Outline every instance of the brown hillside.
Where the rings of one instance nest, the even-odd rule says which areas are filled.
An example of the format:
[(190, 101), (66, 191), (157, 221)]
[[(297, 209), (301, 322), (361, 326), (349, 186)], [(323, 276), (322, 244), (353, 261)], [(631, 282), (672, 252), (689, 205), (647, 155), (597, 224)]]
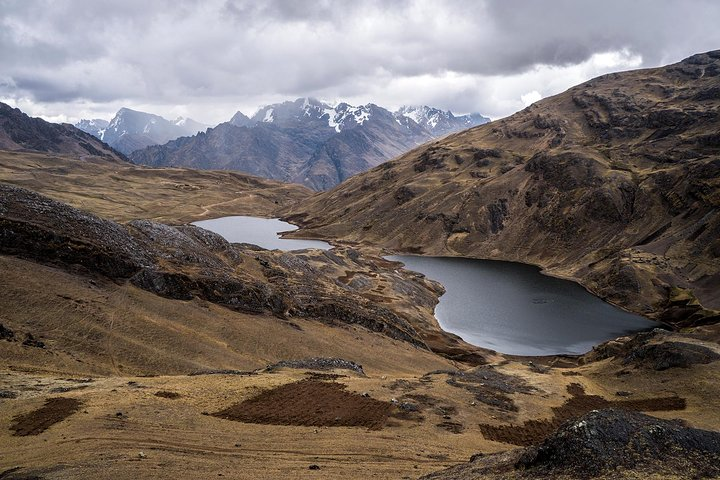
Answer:
[(312, 191), (299, 185), (283, 183), (237, 172), (219, 171), (200, 171), (181, 168), (151, 168), (97, 158), (80, 160), (76, 157), (30, 152), (0, 151), (0, 181), (30, 189), (98, 215), (118, 221), (127, 221), (143, 218), (169, 223), (187, 222), (230, 215), (276, 216), (278, 210), (309, 196)]
[(304, 225), (299, 235), (370, 243), (396, 251), (517, 261), (541, 265), (548, 273), (578, 280), (593, 292), (632, 311), (677, 324), (690, 325), (718, 320), (717, 313), (706, 309), (720, 309), (720, 102), (720, 50), (697, 55), (666, 67), (611, 74), (597, 78), (539, 102), (510, 117), (459, 133), (418, 149), (348, 181), (332, 191), (318, 195), (288, 212), (288, 217)]

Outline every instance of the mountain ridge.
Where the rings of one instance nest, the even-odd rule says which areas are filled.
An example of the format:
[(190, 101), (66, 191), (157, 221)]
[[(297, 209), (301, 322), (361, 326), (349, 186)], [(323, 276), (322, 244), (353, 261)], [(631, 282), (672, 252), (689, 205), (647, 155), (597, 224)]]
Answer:
[(30, 117), (19, 109), (0, 102), (0, 149), (13, 151), (24, 150), (49, 153), (101, 157), (119, 162), (127, 162), (127, 158), (121, 153), (89, 134), (69, 124), (59, 124), (48, 122), (39, 118)]
[(207, 126), (188, 118), (180, 117), (172, 121), (166, 119), (158, 115), (122, 107), (109, 122), (101, 119), (89, 120), (82, 120), (75, 124), (76, 127), (94, 136), (127, 155), (138, 149), (144, 148), (151, 145), (162, 144), (180, 137), (192, 135), (207, 128)]

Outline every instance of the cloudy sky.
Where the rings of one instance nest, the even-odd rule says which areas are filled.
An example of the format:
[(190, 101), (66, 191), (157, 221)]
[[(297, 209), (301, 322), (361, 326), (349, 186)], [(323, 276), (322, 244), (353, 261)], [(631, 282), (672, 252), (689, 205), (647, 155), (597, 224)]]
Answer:
[(188, 116), (209, 124), (228, 120), (237, 109), (251, 115), (260, 105), (305, 96), (357, 104), (372, 102), (392, 109), (404, 104), (428, 104), (461, 113), (477, 111), (493, 118), (505, 116), (542, 97), (552, 95), (602, 73), (673, 63), (694, 53), (720, 48), (720, 1), (714, 0), (418, 0), (376, 1), (346, 0), (121, 0), (0, 0), (0, 100), (52, 121), (75, 121), (81, 118), (109, 118), (122, 106), (158, 113), (166, 117)]

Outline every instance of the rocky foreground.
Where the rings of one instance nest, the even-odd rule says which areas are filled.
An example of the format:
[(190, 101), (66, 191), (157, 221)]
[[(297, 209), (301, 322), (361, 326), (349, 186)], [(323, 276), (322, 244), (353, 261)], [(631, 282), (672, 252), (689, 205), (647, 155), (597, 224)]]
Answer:
[(455, 479), (508, 478), (620, 478), (631, 471), (635, 474), (661, 475), (667, 478), (715, 478), (720, 476), (720, 433), (686, 427), (682, 422), (662, 420), (638, 413), (610, 409), (593, 411), (576, 420), (566, 423), (556, 432), (536, 446), (501, 454), (486, 456), (478, 455), (467, 464), (422, 477), (427, 480)]

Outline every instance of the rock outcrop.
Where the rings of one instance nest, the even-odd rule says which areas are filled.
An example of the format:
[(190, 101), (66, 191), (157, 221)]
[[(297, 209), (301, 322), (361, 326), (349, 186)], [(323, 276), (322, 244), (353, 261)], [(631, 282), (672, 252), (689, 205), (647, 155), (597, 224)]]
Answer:
[(637, 478), (642, 475), (655, 475), (659, 477), (696, 478), (716, 478), (720, 473), (720, 433), (692, 428), (680, 421), (663, 420), (632, 411), (607, 409), (592, 411), (579, 419), (565, 423), (560, 429), (538, 445), (494, 455), (477, 455), (468, 463), (422, 477), (428, 480), (452, 479), (457, 480), (484, 479), (542, 478)]

